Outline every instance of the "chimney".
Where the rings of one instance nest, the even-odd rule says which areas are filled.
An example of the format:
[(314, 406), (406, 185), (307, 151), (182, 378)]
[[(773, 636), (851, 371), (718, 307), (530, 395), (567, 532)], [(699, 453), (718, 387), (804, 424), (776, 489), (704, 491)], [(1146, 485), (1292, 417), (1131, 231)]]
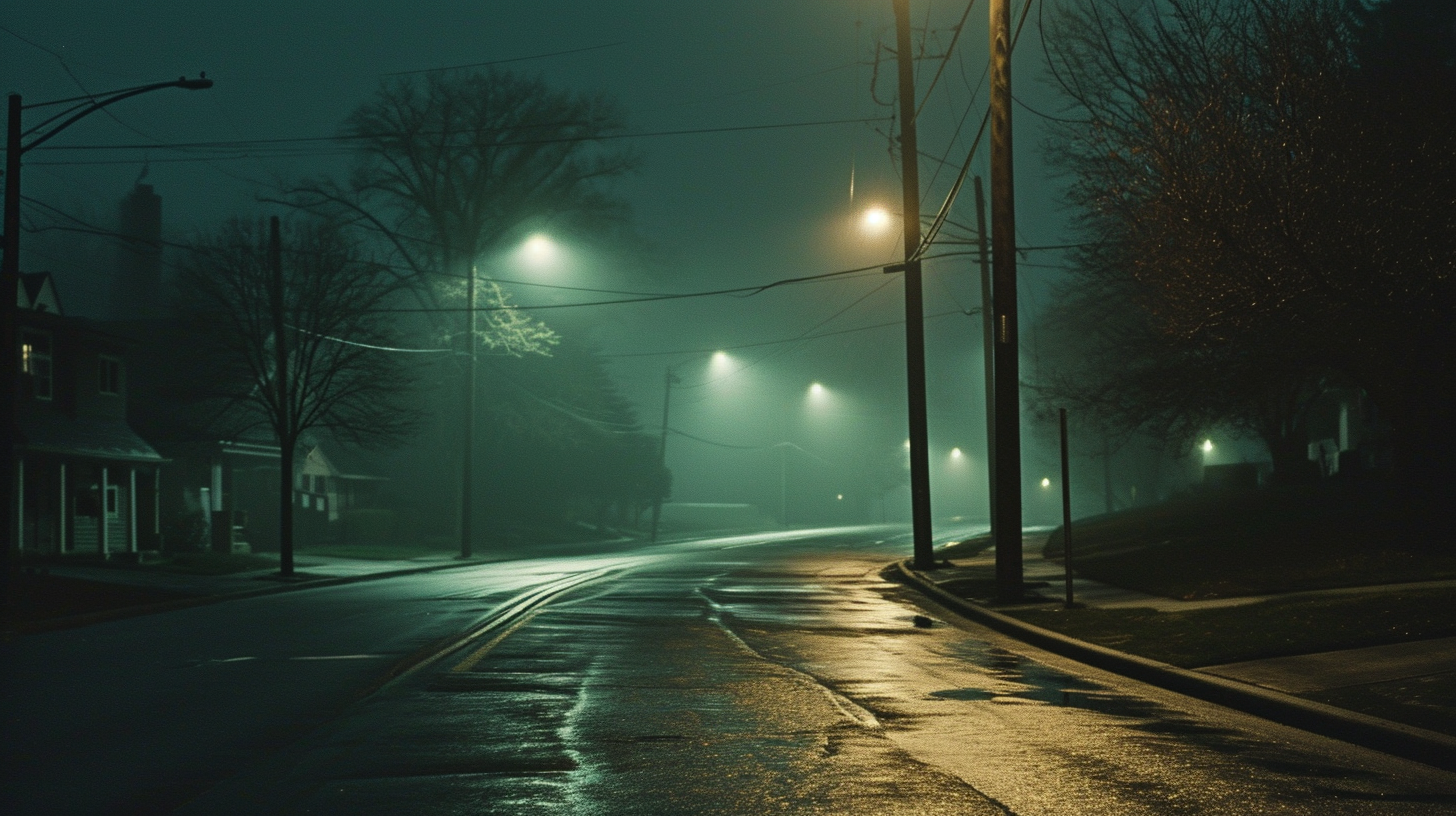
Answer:
[(161, 255), (162, 200), (150, 184), (137, 183), (129, 194), (121, 200), (118, 211), (118, 232), (121, 236), (112, 289), (111, 317), (123, 320), (143, 319), (160, 316), (162, 274)]

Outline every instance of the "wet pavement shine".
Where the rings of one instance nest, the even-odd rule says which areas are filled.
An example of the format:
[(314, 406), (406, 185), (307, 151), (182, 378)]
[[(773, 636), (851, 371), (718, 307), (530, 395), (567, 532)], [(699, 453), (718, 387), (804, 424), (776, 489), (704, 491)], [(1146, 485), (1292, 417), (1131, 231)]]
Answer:
[(1276, 725), (1088, 668), (955, 619), (878, 574), (906, 545), (856, 531), (682, 543), (643, 551), (575, 587), (503, 616), (470, 642), (382, 688), (288, 748), (254, 764), (181, 808), (180, 813), (441, 814), (1118, 814), (1432, 814), (1456, 812), (1456, 775)]

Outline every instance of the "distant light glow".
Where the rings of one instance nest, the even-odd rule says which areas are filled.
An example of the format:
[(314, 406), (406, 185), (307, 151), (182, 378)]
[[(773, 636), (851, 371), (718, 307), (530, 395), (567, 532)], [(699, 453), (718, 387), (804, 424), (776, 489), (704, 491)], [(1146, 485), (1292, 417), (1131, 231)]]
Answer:
[(959, 459), (963, 457), (963, 452), (958, 446), (952, 449), (950, 454), (953, 459)]
[(1210, 439), (1205, 439), (1201, 446), (1201, 450), (1205, 453), (1210, 453), (1214, 450), (1214, 446)]
[(1041, 479), (1040, 484), (1042, 488), (1049, 488), (1051, 484), (1051, 479), (1045, 477)]
[(809, 389), (810, 395), (816, 397), (821, 397), (825, 394), (825, 389), (823, 385), (817, 382), (811, 384)]
[(730, 355), (723, 351), (718, 351), (713, 353), (709, 364), (709, 368), (712, 375), (716, 377), (721, 377), (732, 373), (734, 359)]
[(528, 237), (522, 244), (519, 252), (521, 259), (533, 267), (542, 268), (550, 266), (557, 261), (561, 253), (561, 249), (555, 241), (545, 234), (537, 233)]
[(907, 438), (903, 444), (904, 449), (908, 451), (911, 447), (911, 440)]
[(836, 495), (836, 500), (841, 501), (844, 499), (844, 495), (842, 493)]
[(866, 210), (862, 217), (861, 226), (864, 232), (871, 234), (876, 234), (882, 232), (889, 227), (891, 220), (890, 214), (885, 208), (876, 206)]

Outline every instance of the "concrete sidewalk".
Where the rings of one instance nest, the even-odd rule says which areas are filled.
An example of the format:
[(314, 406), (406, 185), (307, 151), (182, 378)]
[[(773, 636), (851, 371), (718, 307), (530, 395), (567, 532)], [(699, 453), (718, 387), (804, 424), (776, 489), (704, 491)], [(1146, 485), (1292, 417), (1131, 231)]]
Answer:
[[(1047, 586), (1027, 592), (1040, 601), (1008, 607), (960, 597), (940, 586), (969, 577), (983, 577), (994, 564), (994, 554), (953, 557), (954, 566), (923, 573), (910, 568), (909, 561), (897, 566), (903, 577), (937, 601), (965, 617), (1036, 646), (1136, 679), (1283, 723), (1456, 771), (1456, 737), (1332, 706), (1298, 696), (1378, 684), (1456, 674), (1456, 637), (1240, 662), (1188, 670), (1089, 643), (1027, 623), (1004, 613), (1045, 607), (1064, 600), (1064, 567), (1041, 556), (1047, 535), (1040, 532), (1023, 538), (1024, 576), (1028, 583), (1046, 582)], [(1185, 601), (1164, 598), (1074, 577), (1074, 600), (1091, 608), (1146, 608), (1168, 613), (1255, 603), (1274, 597), (1341, 595), (1456, 585), (1456, 580), (1292, 593), (1277, 596)]]
[(276, 566), (223, 574), (201, 574), (169, 571), (148, 566), (106, 565), (79, 563), (48, 563), (37, 567), (48, 574), (60, 577), (128, 585), (174, 592), (184, 595), (223, 595), (250, 591), (281, 584), (291, 586), (318, 581), (372, 576), (479, 563), (493, 559), (475, 559), (464, 561), (447, 554), (438, 554), (409, 559), (381, 560), (342, 558), (305, 552), (298, 555), (295, 561), (296, 576), (290, 579), (280, 577)]
[[(1402, 643), (1199, 667), (1198, 671), (1253, 684), (1284, 693), (1300, 694), (1456, 672), (1456, 638), (1440, 638)], [(1362, 586), (1269, 595), (1193, 600), (1163, 598), (1074, 576), (1073, 587), (1075, 603), (1092, 608), (1145, 608), (1169, 613), (1255, 604), (1276, 598), (1312, 598), (1384, 593), (1402, 589), (1425, 589), (1456, 586), (1456, 579), (1393, 585)], [(1037, 533), (1023, 538), (1024, 579), (1029, 583), (1046, 582), (1050, 586), (1028, 593), (1046, 600), (1061, 601), (1064, 597), (1064, 567), (1061, 561), (1048, 560), (1041, 554), (1048, 535)], [(924, 575), (939, 585), (971, 571), (994, 567), (994, 553), (982, 553), (971, 558), (955, 559), (956, 567)], [(1002, 612), (1046, 607), (1045, 600), (1034, 604), (994, 607)]]

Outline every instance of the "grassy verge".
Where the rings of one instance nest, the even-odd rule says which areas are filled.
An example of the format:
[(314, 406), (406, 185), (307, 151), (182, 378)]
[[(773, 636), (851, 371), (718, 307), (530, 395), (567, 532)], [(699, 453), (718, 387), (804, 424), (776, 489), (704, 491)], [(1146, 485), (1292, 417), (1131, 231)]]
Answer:
[[(1450, 485), (1435, 485), (1414, 493), (1391, 484), (1342, 484), (1330, 482), (1296, 489), (1264, 490), (1190, 497), (1156, 506), (1080, 520), (1073, 527), (1073, 561), (1078, 574), (1091, 579), (1170, 598), (1191, 599), (1279, 593), (1311, 589), (1407, 582), (1456, 577), (1456, 549), (1447, 545), (1449, 511), (1455, 492)], [(1047, 544), (1047, 556), (1061, 558), (1062, 540), (1059, 530)]]
[(3, 611), (3, 622), (6, 627), (15, 625), (128, 607), (140, 606), (175, 600), (186, 596), (182, 594), (157, 589), (31, 573), (16, 572), (12, 574), (10, 607)]
[(1187, 668), (1288, 655), (1303, 654), (1456, 635), (1456, 589), (1445, 588), (1388, 593), (1378, 592), (1311, 598), (1283, 598), (1236, 606), (1165, 613), (1145, 608), (1124, 609), (1066, 608), (1002, 610), (1024, 621), (1090, 642)]

